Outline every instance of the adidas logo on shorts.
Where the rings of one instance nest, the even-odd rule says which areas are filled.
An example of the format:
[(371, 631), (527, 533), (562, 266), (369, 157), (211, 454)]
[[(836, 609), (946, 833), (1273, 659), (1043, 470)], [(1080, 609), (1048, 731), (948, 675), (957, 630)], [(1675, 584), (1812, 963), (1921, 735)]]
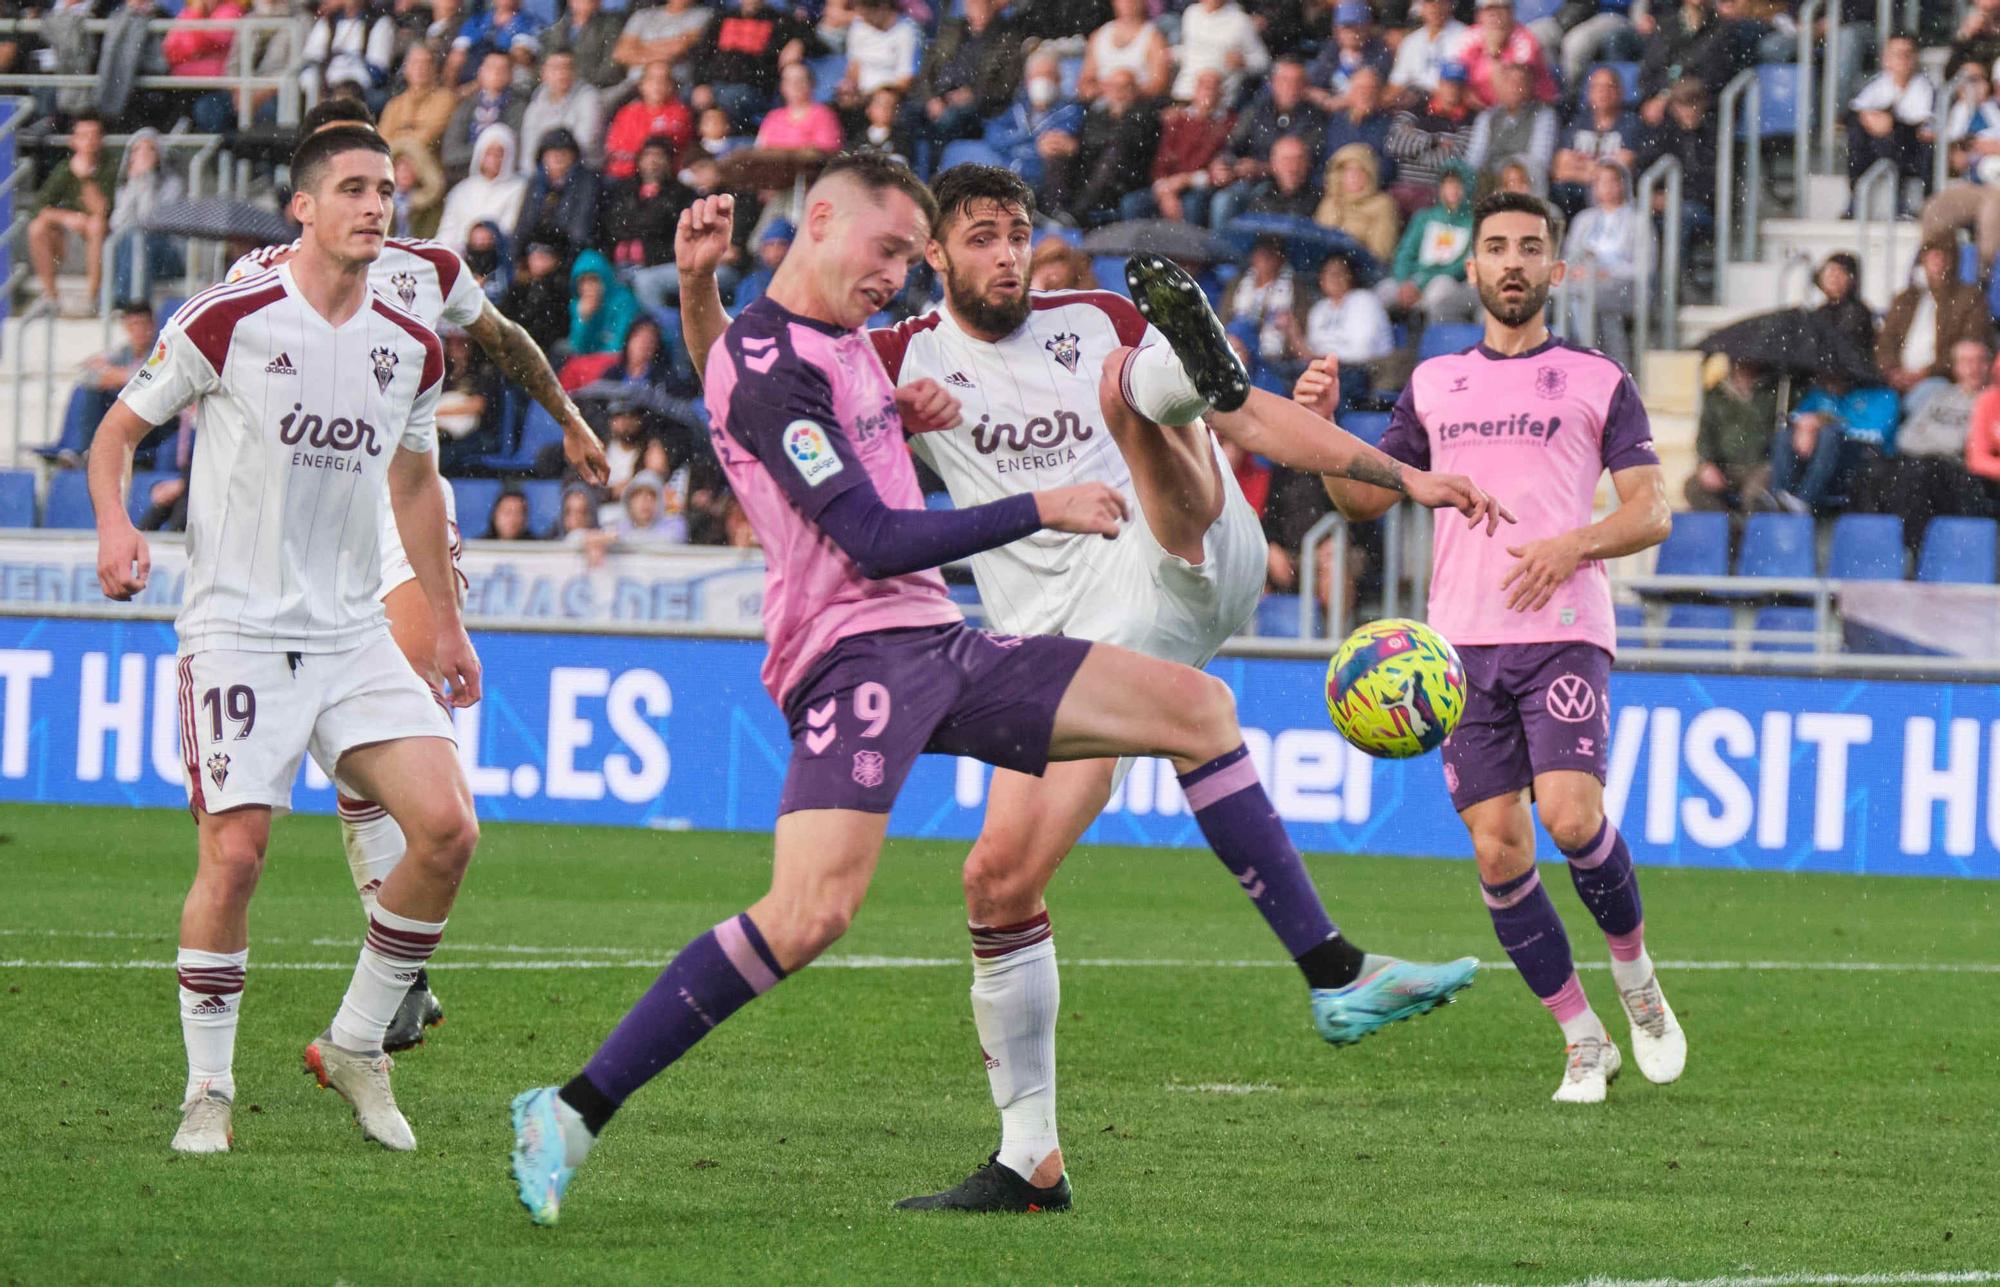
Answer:
[(265, 373), (285, 375), (295, 375), (299, 373), (293, 365), (287, 353), (282, 352), (279, 356), (272, 360), (265, 368)]

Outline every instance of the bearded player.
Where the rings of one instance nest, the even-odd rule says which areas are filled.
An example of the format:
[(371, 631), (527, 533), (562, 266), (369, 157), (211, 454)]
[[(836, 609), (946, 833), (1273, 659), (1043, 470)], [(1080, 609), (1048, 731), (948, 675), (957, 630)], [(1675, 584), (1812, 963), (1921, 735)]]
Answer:
[[(588, 482), (601, 485), (609, 475), (600, 443), (562, 387), (544, 352), (518, 324), (503, 316), (486, 297), (478, 281), (456, 252), (436, 241), (388, 237), (368, 273), (371, 288), (436, 331), (450, 325), (464, 330), (563, 427), (565, 454), (571, 466)], [(337, 781), (337, 809), (346, 854), (365, 915), (373, 911), (376, 894), (407, 849), (403, 832), (382, 805)], [(385, 511), (381, 534), (381, 582), (379, 592), (393, 638), (411, 664), (435, 686), (436, 677), (426, 661), (436, 653), (437, 625), (421, 592), (391, 516)], [(425, 969), (418, 972), (383, 1044), (395, 1053), (422, 1044), (425, 1030), (445, 1017)], [(372, 127), (375, 120), (366, 105), (350, 98), (329, 98), (309, 109), (300, 123), (301, 140), (327, 127)], [(298, 254), (300, 242), (263, 248), (238, 258), (223, 279), (230, 284), (268, 273)], [(464, 579), (455, 569), (462, 548), (451, 487), (439, 478), (450, 531), (454, 569), (463, 599)]]
[[(1372, 448), (1284, 399), (1249, 389), (1204, 301), (1185, 276), (1160, 260), (1134, 261), (1154, 321), (1171, 330), (1173, 343), (1126, 298), (1107, 292), (1028, 292), (1033, 193), (1008, 170), (966, 164), (940, 174), (931, 186), (940, 211), (924, 255), (947, 287), (941, 308), (871, 337), (891, 379), (950, 391), (964, 413), (910, 439), (910, 449), (943, 477), (960, 509), (1080, 480), (1099, 481), (1137, 499), (1141, 519), (1112, 542), (1047, 530), (971, 558), (990, 626), (1011, 634), (1061, 633), (1200, 667), (1251, 617), (1264, 586), (1267, 541), (1208, 427), (1252, 451), (1305, 468), (1396, 483)], [(1060, 1210), (1070, 1201), (1056, 1128), (1054, 1050), (1060, 986), (1044, 892), (1062, 859), (1110, 799), (1119, 761), (1103, 759), (1053, 765), (1040, 777), (1001, 768), (994, 774), (984, 827), (963, 869), (974, 962), (973, 1011), (1003, 1136), (997, 1153), (955, 1188), (905, 1202), (908, 1209)], [(1428, 1009), (1472, 980), (1474, 961), (1429, 968), (1363, 954), (1326, 936), (1289, 937), (1274, 907), (1260, 903), (1310, 986), (1314, 1020), (1325, 1040), (1345, 1045), (1393, 1019)], [(712, 275), (730, 228), (727, 198), (712, 198), (688, 212), (676, 243), (690, 351), (701, 355), (725, 320)], [(1491, 517), (1486, 498), (1462, 478), (1405, 471), (1400, 487), (1428, 504), (1462, 507), (1478, 522)], [(1196, 388), (1175, 352), (1190, 354), (1215, 387), (1214, 398)]]
[[(1522, 537), (1504, 551), (1438, 522), (1428, 619), (1460, 652), (1470, 687), (1465, 715), (1442, 749), (1447, 788), (1472, 838), (1484, 897), (1500, 942), (1563, 1031), (1567, 1059), (1556, 1102), (1600, 1103), (1622, 1064), (1619, 1049), (1587, 1000), (1573, 966), (1569, 939), (1535, 866), (1534, 812), (1568, 862), (1575, 889), (1607, 938), (1614, 984), (1629, 1021), (1634, 1058), (1648, 1081), (1670, 1083), (1683, 1072), (1687, 1044), (1647, 953), (1638, 883), (1627, 844), (1603, 813), (1603, 783), (1608, 757), (1608, 680), (1615, 640), (1612, 600), (1603, 561), (1636, 553), (1664, 541), (1672, 522), (1648, 420), (1630, 376), (1613, 359), (1552, 337), (1543, 317), (1548, 295), (1564, 274), (1557, 217), (1545, 203), (1529, 195), (1497, 194), (1476, 207), (1468, 274), (1485, 308), (1485, 339), (1479, 346), (1419, 364), (1395, 409), (1382, 450), (1414, 468), (1441, 466), (1510, 479)], [(1350, 520), (1376, 518), (1399, 500), (1392, 492), (1329, 478), (1328, 491)], [(1294, 395), (1311, 406), (1332, 398), (1334, 374), (1321, 364), (1302, 377)], [(1605, 519), (1591, 521), (1599, 477), (1608, 470), (1620, 504)]]
[[(400, 1152), (416, 1145), (392, 1092), (383, 1038), (416, 973), (434, 952), (479, 835), (457, 750), (448, 710), (479, 699), (479, 663), (460, 619), (436, 467), (436, 407), (444, 379), (443, 346), (430, 328), (369, 290), (368, 267), (380, 254), (394, 190), (387, 144), (371, 130), (349, 126), (309, 136), (293, 155), (291, 214), (304, 230), (297, 255), (272, 274), (199, 292), (175, 316), (100, 426), (89, 464), (103, 592), (123, 601), (144, 588), (150, 570), (146, 543), (125, 514), (124, 493), (134, 446), (155, 426), (194, 406), (197, 431), (190, 485), (185, 602), (178, 617), (181, 738), (190, 808), (198, 828), (198, 868), (182, 915), (177, 962), (188, 1075), (175, 1151), (211, 1154), (232, 1146), (233, 1050), (247, 967), (247, 916), (275, 816), (289, 811), (292, 785), (304, 754), (370, 793), (409, 837), (408, 852), (376, 893), (359, 962), (338, 1013), (304, 1052), (307, 1069), (351, 1104), (364, 1136)], [(436, 651), (421, 666), (449, 683), (450, 702), (423, 682), (391, 639), (376, 593), (382, 508), (390, 509), (436, 627)]]

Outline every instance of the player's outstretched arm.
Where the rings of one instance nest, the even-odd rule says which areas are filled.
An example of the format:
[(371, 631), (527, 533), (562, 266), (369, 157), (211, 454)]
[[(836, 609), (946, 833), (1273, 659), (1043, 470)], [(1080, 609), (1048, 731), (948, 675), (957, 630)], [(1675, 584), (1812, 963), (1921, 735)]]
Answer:
[(1620, 504), (1602, 520), (1561, 535), (1509, 548), (1509, 553), (1519, 560), (1501, 581), (1511, 610), (1530, 612), (1541, 609), (1582, 563), (1624, 557), (1662, 543), (1671, 531), (1671, 515), (1661, 466), (1639, 464), (1613, 472), (1612, 479)]
[(722, 302), (716, 271), (729, 250), (735, 199), (727, 194), (700, 198), (681, 214), (676, 228), (675, 256), (679, 277), (683, 337), (698, 377), (705, 379), (705, 368), (711, 348), (731, 322)]
[(461, 708), (478, 702), (480, 695), (480, 663), (464, 628), (449, 551), (449, 531), (435, 451), (413, 451), (400, 445), (391, 460), (388, 475), (389, 500), (411, 568), (429, 605), (436, 628), (436, 669), (449, 687), (452, 704)]
[(114, 402), (93, 437), (87, 460), (88, 488), (95, 514), (98, 537), (98, 573), (103, 594), (114, 600), (127, 601), (145, 588), (151, 571), (148, 544), (130, 520), (125, 501), (135, 449), (153, 427), (121, 400)]
[(532, 396), (563, 427), (565, 459), (591, 485), (603, 485), (610, 477), (601, 442), (567, 394), (542, 349), (522, 327), (502, 314), (489, 299), (466, 332), (491, 356), (506, 376)]
[(863, 480), (847, 488), (817, 514), (818, 525), (868, 579), (881, 579), (938, 567), (1003, 545), (1044, 529), (1115, 537), (1129, 512), (1123, 496), (1099, 482), (1010, 497), (966, 509), (937, 511), (896, 509), (884, 503), (872, 485)]

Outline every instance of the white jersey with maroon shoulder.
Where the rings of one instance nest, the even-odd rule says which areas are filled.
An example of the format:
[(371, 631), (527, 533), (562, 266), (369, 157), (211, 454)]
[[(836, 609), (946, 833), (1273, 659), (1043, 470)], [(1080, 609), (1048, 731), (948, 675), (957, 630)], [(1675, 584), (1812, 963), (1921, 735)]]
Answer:
[(443, 369), (442, 345), (428, 325), (375, 294), (338, 328), (328, 323), (299, 293), (288, 265), (271, 273), (213, 287), (191, 298), (166, 326), (152, 354), (119, 395), (147, 423), (164, 424), (191, 404), (197, 411), (187, 522), (188, 572), (177, 628), (183, 656), (208, 649), (315, 653), (351, 649), (386, 629), (376, 594), (381, 574), (380, 535), (388, 504), (386, 475), (397, 448), (433, 453)]
[[(1099, 388), (1104, 358), (1117, 347), (1166, 342), (1128, 300), (1109, 291), (1033, 292), (1029, 318), (1017, 332), (994, 343), (967, 334), (944, 307), (871, 335), (894, 384), (933, 378), (960, 401), (964, 418), (957, 429), (911, 436), (909, 449), (943, 479), (955, 505), (964, 508), (1028, 492), (1088, 482), (1105, 482), (1136, 502), (1125, 458), (1102, 421)], [(1048, 530), (973, 557), (971, 564), (990, 625), (1009, 634), (1062, 633), (1096, 565), (1110, 561), (1116, 541)]]
[[(370, 287), (438, 331), (449, 325), (465, 329), (481, 316), (486, 298), (476, 277), (453, 249), (431, 240), (388, 238), (369, 273)], [(381, 534), (382, 572), (381, 594), (385, 595), (413, 577), (393, 515), (386, 510)], [(299, 241), (287, 244), (268, 246), (247, 253), (232, 264), (224, 280), (232, 284), (272, 270), (298, 251)], [(461, 550), (455, 496), (447, 482), (442, 488), (453, 545), (453, 563), (463, 601), (465, 585), (464, 573), (456, 571)]]

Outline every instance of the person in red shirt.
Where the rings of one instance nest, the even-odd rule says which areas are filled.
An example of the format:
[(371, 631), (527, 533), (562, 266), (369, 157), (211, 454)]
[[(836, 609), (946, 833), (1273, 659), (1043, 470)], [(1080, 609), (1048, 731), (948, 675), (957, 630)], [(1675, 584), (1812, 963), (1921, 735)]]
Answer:
[(1167, 112), (1162, 117), (1160, 142), (1154, 156), (1150, 197), (1162, 217), (1208, 226), (1208, 202), (1211, 190), (1210, 164), (1222, 151), (1234, 127), (1236, 117), (1222, 102), (1223, 79), (1219, 71), (1207, 70), (1197, 77), (1193, 98), (1187, 106)]
[(656, 62), (647, 65), (640, 78), (638, 97), (625, 105), (613, 116), (605, 137), (605, 175), (614, 180), (630, 179), (636, 172), (639, 151), (649, 138), (664, 137), (671, 140), (676, 150), (676, 164), (694, 135), (691, 110), (676, 95), (668, 63)]
[(1546, 54), (1531, 29), (1516, 22), (1512, 0), (1477, 0), (1477, 25), (1462, 47), (1459, 58), (1466, 71), (1471, 93), (1481, 107), (1491, 107), (1497, 100), (1496, 70), (1502, 64), (1518, 64), (1530, 68), (1534, 97), (1541, 103), (1555, 103), (1559, 93)]
[[(188, 20), (231, 20), (243, 17), (244, 10), (230, 0), (187, 0), (179, 15), (183, 22), (170, 29), (162, 41), (161, 53), (172, 76), (217, 76), (226, 75), (233, 33), (225, 27), (183, 25)], [(191, 108), (197, 131), (214, 133), (229, 130), (235, 123), (234, 99), (227, 91), (212, 90), (196, 93)]]

